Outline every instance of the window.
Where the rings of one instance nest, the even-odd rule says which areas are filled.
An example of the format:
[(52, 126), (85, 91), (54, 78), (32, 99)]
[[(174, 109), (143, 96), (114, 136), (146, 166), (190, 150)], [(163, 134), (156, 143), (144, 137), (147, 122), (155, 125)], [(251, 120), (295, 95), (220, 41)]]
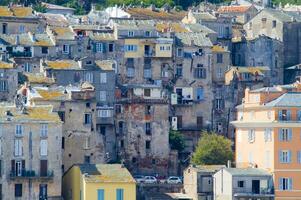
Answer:
[(43, 156), (47, 156), (48, 146), (47, 140), (41, 140), (40, 143), (40, 155)]
[(289, 110), (279, 110), (278, 113), (278, 117), (279, 121), (290, 121), (291, 117), (291, 111)]
[(100, 91), (99, 94), (99, 100), (102, 101), (106, 101), (106, 94), (107, 96), (106, 91)]
[(218, 110), (222, 110), (224, 107), (224, 99), (218, 98), (219, 99), (215, 99), (215, 109)]
[(85, 115), (84, 113), (84, 124), (91, 124), (92, 120), (92, 117), (90, 113), (86, 113)]
[(183, 65), (181, 64), (177, 64), (176, 69), (176, 76), (178, 77), (182, 77), (183, 75)]
[(152, 76), (152, 72), (151, 68), (144, 68), (144, 78), (151, 78)]
[(110, 52), (114, 52), (115, 47), (114, 49), (114, 43), (109, 43), (108, 48), (109, 53)]
[(70, 46), (66, 44), (64, 44), (63, 47), (63, 54), (69, 54), (70, 52)]
[(297, 111), (297, 120), (300, 121), (301, 121), (301, 110)]
[(31, 67), (29, 63), (25, 63), (24, 70), (26, 72), (31, 72), (32, 71)]
[(151, 113), (151, 106), (150, 105), (146, 105), (145, 108), (145, 115), (150, 115)]
[(168, 64), (162, 64), (161, 71), (161, 77), (164, 78), (168, 78), (169, 77), (168, 68)]
[(134, 31), (128, 31), (128, 36), (130, 37), (134, 37)]
[(22, 197), (22, 184), (15, 184), (15, 197)]
[(223, 63), (223, 54), (219, 53), (215, 56), (217, 56), (217, 63)]
[(20, 139), (16, 139), (15, 142), (15, 148), (14, 152), (15, 156), (22, 156), (23, 154), (23, 147), (22, 140)]
[(151, 141), (147, 140), (146, 142), (145, 140), (145, 146), (146, 150), (150, 150), (151, 148)]
[(243, 188), (244, 186), (244, 181), (237, 181), (237, 187), (239, 188)]
[(65, 122), (65, 112), (63, 111), (58, 111), (58, 114), (62, 122)]
[(291, 151), (287, 150), (280, 150), (279, 153), (279, 159), (280, 163), (290, 163), (291, 161)]
[(100, 83), (107, 83), (107, 73), (100, 73)]
[(276, 28), (277, 24), (276, 20), (273, 20), (272, 23), (272, 28)]
[(16, 125), (16, 131), (15, 132), (16, 136), (23, 136), (23, 133), (24, 129), (23, 125), (18, 125), (20, 124)]
[(149, 97), (151, 96), (151, 89), (144, 89), (144, 96)]
[(198, 101), (204, 100), (204, 89), (202, 88), (197, 88), (196, 91), (197, 95), (196, 93), (197, 98), (197, 102)]
[(116, 200), (124, 200), (124, 190), (122, 189), (117, 189), (116, 192)]
[(89, 164), (90, 162), (90, 156), (84, 156), (84, 163)]
[(293, 188), (292, 178), (279, 178), (279, 190), (292, 190)]
[(64, 149), (65, 145), (65, 137), (62, 137), (62, 149)]
[(43, 137), (47, 137), (48, 133), (48, 124), (41, 124), (40, 129), (40, 136)]
[(250, 129), (248, 132), (248, 141), (249, 143), (253, 143), (255, 140), (255, 130), (254, 129)]
[(280, 128), (279, 131), (278, 135), (279, 139), (279, 141), (291, 141), (292, 139), (292, 129), (290, 128)]
[(104, 197), (104, 189), (98, 189), (97, 192), (97, 200), (105, 200)]
[(3, 23), (2, 26), (2, 34), (7, 34), (7, 23)]
[(138, 48), (138, 46), (136, 45), (125, 45), (125, 51), (130, 52), (136, 52)]
[(8, 89), (8, 85), (6, 80), (0, 80), (0, 91), (7, 91)]
[(103, 43), (96, 43), (95, 46), (95, 51), (98, 52), (103, 52)]
[(41, 47), (41, 50), (42, 54), (48, 54), (48, 47)]
[(151, 123), (150, 122), (146, 122), (145, 127), (145, 131), (146, 135), (151, 135)]
[(267, 18), (262, 18), (261, 22), (262, 20), (262, 28), (266, 28), (266, 26)]
[(297, 159), (298, 163), (301, 163), (301, 151), (298, 151), (297, 154)]
[(105, 118), (112, 117), (112, 111), (110, 110), (98, 110), (98, 117)]
[(100, 130), (99, 128), (100, 134), (105, 135), (106, 135), (106, 127), (104, 126), (100, 126)]
[(21, 33), (25, 33), (25, 26), (24, 25), (20, 25), (19, 28), (19, 32)]
[(150, 31), (145, 31), (145, 35), (144, 33), (145, 37), (150, 37), (151, 33), (150, 35)]
[(183, 49), (181, 48), (177, 48), (177, 57), (183, 57)]
[(135, 68), (133, 67), (127, 67), (127, 77), (131, 78), (135, 76)]
[(223, 72), (222, 73), (222, 68), (220, 67), (217, 68), (217, 74), (216, 72), (217, 78), (222, 78)]
[(47, 177), (48, 173), (48, 160), (40, 160), (40, 176), (45, 177)]
[(85, 81), (90, 82), (88, 83), (93, 83), (93, 73), (91, 72), (86, 72), (85, 75)]
[(264, 131), (264, 138), (265, 142), (271, 142), (272, 140), (272, 129), (270, 128), (266, 128)]
[(198, 67), (194, 69), (194, 78), (200, 78), (205, 79), (206, 77), (206, 70), (202, 64), (198, 64), (197, 66)]

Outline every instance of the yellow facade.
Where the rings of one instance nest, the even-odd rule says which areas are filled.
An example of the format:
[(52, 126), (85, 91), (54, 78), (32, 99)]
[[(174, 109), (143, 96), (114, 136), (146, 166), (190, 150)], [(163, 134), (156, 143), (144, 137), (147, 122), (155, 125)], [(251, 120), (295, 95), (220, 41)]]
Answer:
[[(117, 189), (123, 189), (123, 200), (136, 200), (136, 183), (126, 168), (122, 167), (119, 165), (111, 165), (107, 164), (99, 165), (88, 164), (88, 165), (82, 164), (84, 165), (75, 165), (67, 171), (63, 177), (63, 196), (65, 200), (98, 200), (98, 190), (103, 190), (104, 194), (104, 200), (113, 200), (117, 199)], [(90, 173), (85, 171), (85, 169), (89, 169), (90, 172), (93, 167), (94, 171)]]

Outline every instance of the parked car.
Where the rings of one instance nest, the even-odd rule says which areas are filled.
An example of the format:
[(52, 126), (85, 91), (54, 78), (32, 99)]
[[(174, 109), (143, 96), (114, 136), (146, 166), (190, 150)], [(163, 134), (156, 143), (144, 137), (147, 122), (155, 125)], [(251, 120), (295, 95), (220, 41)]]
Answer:
[(157, 183), (157, 179), (153, 176), (145, 176), (144, 179), (144, 183)]
[(133, 176), (137, 183), (143, 183), (144, 182), (144, 178), (146, 178), (142, 175), (137, 175)]
[(167, 183), (170, 184), (182, 184), (182, 181), (180, 177), (175, 176), (171, 176), (167, 179)]

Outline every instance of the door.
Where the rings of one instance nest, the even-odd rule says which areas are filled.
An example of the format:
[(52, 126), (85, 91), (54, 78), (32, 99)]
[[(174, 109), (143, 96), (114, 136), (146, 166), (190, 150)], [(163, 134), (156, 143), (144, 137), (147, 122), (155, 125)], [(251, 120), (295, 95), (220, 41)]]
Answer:
[(47, 184), (40, 184), (39, 196), (39, 200), (47, 200)]
[(15, 166), (16, 172), (16, 176), (22, 176), (22, 161), (16, 161)]
[(252, 193), (257, 194), (261, 193), (260, 192), (260, 180), (252, 180)]
[(145, 45), (144, 48), (146, 57), (147, 56), (151, 55), (150, 54), (150, 46), (149, 45)]
[(40, 176), (44, 176), (43, 177), (47, 176), (47, 167), (48, 163), (47, 160), (41, 160), (40, 163)]

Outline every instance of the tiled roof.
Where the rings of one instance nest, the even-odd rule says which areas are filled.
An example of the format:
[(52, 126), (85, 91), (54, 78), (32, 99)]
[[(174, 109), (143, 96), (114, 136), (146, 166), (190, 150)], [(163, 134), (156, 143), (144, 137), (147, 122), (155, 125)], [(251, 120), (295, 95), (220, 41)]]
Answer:
[(118, 29), (133, 30), (155, 30), (156, 28), (156, 24), (154, 20), (149, 20), (131, 19), (113, 19), (114, 23), (116, 23), (118, 28)]
[[(43, 121), (48, 122), (53, 122), (57, 123), (61, 121), (57, 113), (52, 112), (52, 106), (41, 106), (27, 107), (24, 113), (20, 111), (14, 106), (0, 105), (0, 122), (6, 122), (8, 118), (9, 117), (10, 121), (17, 122), (24, 121), (28, 122), (28, 121), (32, 122), (36, 121), (39, 122)], [(8, 110), (10, 114), (7, 117), (7, 112)]]
[(193, 13), (193, 17), (198, 21), (202, 20), (206, 21), (211, 20), (216, 20), (217, 18), (213, 15), (207, 12), (200, 12), (198, 13)]
[(117, 40), (117, 39), (113, 33), (91, 33), (90, 32), (89, 37), (91, 40), (100, 41), (113, 41)]
[(217, 12), (222, 13), (243, 13), (247, 11), (251, 6), (249, 5), (238, 5), (236, 6), (221, 6), (218, 10)]
[(201, 33), (209, 34), (216, 33), (216, 32), (209, 28), (201, 24), (197, 23), (195, 24), (187, 24), (185, 25), (187, 29), (191, 32), (203, 32)]
[(86, 182), (99, 183), (113, 183), (135, 183), (134, 179), (130, 173), (126, 168), (119, 164), (80, 164), (79, 167), (82, 175), (87, 174), (83, 177)]
[(43, 13), (39, 13), (38, 16), (46, 20), (47, 25), (52, 26), (62, 26), (64, 27), (69, 26), (69, 23), (65, 16), (60, 14)]
[(76, 10), (74, 8), (66, 7), (53, 4), (42, 2), (42, 5), (46, 7), (48, 9), (65, 10)]
[(251, 74), (259, 73), (257, 74), (262, 75), (265, 71), (269, 71), (270, 69), (269, 67), (261, 66), (254, 66), (256, 67), (252, 66), (244, 67), (233, 66), (227, 71), (233, 70), (240, 73), (253, 73)]
[[(55, 46), (54, 41), (46, 34), (34, 34), (34, 38), (33, 35), (30, 33), (26, 33), (22, 34), (0, 34), (0, 39), (8, 44), (12, 45), (31, 46), (47, 46), (47, 47), (51, 46)], [(16, 43), (19, 42), (19, 44)]]
[(301, 93), (299, 92), (289, 92), (282, 95), (276, 99), (270, 102), (265, 104), (265, 106), (270, 107), (301, 107), (301, 103), (300, 105), (301, 99)]
[(195, 166), (191, 166), (191, 168), (196, 170), (197, 171), (203, 171), (212, 172), (220, 170), (222, 168), (227, 167), (224, 165), (197, 165)]
[(105, 71), (111, 71), (115, 70), (113, 69), (113, 65), (116, 63), (112, 60), (99, 60), (95, 61), (96, 66), (97, 66), (101, 69)]
[(50, 29), (51, 29), (53, 33), (56, 38), (56, 39), (67, 40), (74, 40), (76, 34), (73, 31), (71, 27), (50, 27)]
[(0, 61), (0, 69), (13, 69), (14, 67), (14, 63), (10, 63), (2, 61)]
[(234, 176), (271, 176), (271, 174), (264, 170), (256, 168), (224, 168), (224, 170), (228, 172)]
[(80, 68), (79, 63), (73, 60), (59, 60), (51, 61), (47, 60), (46, 62), (45, 60), (45, 66), (46, 64), (45, 68), (49, 68), (57, 70), (64, 69), (81, 69), (81, 66)]
[(273, 9), (265, 9), (260, 12), (266, 12), (273, 16), (274, 17), (283, 22), (292, 22), (294, 21), (301, 22), (301, 15), (298, 14), (293, 12), (287, 12), (279, 10)]
[(185, 32), (189, 32), (188, 29), (186, 29), (184, 24), (180, 23), (170, 23), (164, 22), (160, 22), (156, 24), (156, 28), (158, 32), (164, 32), (168, 31), (169, 33), (169, 31), (179, 33)]
[(152, 11), (151, 9), (147, 8), (129, 8), (129, 9), (125, 11), (128, 12), (131, 16), (132, 17), (138, 19), (151, 19), (164, 20), (179, 21), (183, 19), (186, 14), (187, 13), (183, 11), (177, 12), (179, 11), (172, 11), (168, 13), (169, 12), (161, 11)]
[(54, 84), (55, 82), (55, 80), (51, 78), (47, 77), (40, 73), (24, 73), (24, 75), (29, 83), (40, 84)]
[(181, 41), (184, 45), (189, 45), (189, 46), (193, 45), (207, 47), (211, 47), (212, 45), (212, 44), (209, 38), (203, 33), (176, 33), (176, 35), (177, 39)]
[(219, 45), (215, 45), (212, 47), (212, 51), (215, 52), (228, 52), (228, 50), (226, 49), (227, 48)]
[(33, 13), (33, 11), (31, 7), (16, 6), (10, 7), (4, 6), (0, 6), (0, 17), (16, 17), (20, 18), (35, 17)]

